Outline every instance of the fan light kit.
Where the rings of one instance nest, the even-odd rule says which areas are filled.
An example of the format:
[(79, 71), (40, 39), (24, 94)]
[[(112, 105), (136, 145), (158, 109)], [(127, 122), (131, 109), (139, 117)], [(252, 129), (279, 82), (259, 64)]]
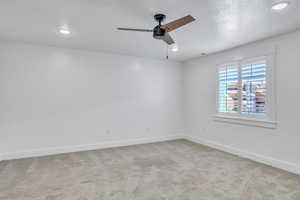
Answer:
[(290, 3), (291, 2), (285, 1), (280, 1), (282, 2), (278, 2), (272, 5), (272, 10), (274, 10), (279, 11), (284, 9), (288, 7)]
[(116, 28), (119, 30), (128, 31), (132, 31), (149, 32), (153, 33), (153, 37), (154, 39), (163, 40), (167, 45), (171, 45), (175, 43), (173, 39), (170, 35), (169, 32), (170, 32), (183, 26), (195, 20), (191, 15), (188, 15), (186, 16), (171, 22), (164, 25), (162, 25), (162, 23), (166, 17), (164, 14), (156, 14), (155, 16), (154, 14), (154, 18), (158, 23), (159, 24), (152, 29), (144, 29), (124, 28)]

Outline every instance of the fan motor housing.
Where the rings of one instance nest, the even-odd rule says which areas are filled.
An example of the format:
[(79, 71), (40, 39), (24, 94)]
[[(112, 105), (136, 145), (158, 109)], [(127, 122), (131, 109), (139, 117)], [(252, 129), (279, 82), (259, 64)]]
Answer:
[(160, 40), (164, 38), (166, 30), (165, 32), (165, 30), (160, 28), (160, 25), (156, 26), (153, 30), (153, 38), (158, 39)]

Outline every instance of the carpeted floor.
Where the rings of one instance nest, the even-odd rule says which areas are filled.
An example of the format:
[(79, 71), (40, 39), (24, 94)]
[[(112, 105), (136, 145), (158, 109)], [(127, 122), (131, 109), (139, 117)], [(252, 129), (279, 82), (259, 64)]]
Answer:
[(0, 200), (6, 200), (300, 200), (300, 176), (286, 172), (203, 146), (183, 140), (174, 141), (100, 150), (66, 154), (36, 158), (0, 162)]

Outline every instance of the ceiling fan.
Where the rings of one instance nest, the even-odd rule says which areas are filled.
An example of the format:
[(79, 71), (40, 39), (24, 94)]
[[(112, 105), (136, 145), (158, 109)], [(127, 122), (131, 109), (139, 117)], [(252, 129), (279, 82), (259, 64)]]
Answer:
[(169, 33), (170, 32), (195, 20), (191, 15), (188, 15), (179, 19), (173, 21), (164, 25), (161, 24), (166, 17), (164, 14), (156, 14), (155, 13), (154, 18), (159, 24), (152, 29), (144, 29), (124, 28), (117, 28), (118, 30), (129, 31), (149, 32), (153, 32), (153, 36), (155, 39), (162, 40), (168, 44), (169, 45), (171, 45), (175, 43)]

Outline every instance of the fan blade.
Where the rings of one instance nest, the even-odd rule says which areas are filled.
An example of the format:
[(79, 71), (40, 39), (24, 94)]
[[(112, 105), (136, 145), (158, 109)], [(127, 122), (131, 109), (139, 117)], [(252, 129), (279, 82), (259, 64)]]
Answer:
[(174, 44), (175, 43), (171, 36), (166, 32), (164, 37), (163, 40), (164, 41), (169, 45)]
[(133, 31), (146, 32), (153, 32), (153, 30), (147, 29), (139, 29), (125, 28), (117, 28), (118, 30), (129, 31)]
[(190, 23), (196, 19), (194, 18), (190, 15), (189, 15), (187, 16), (186, 16), (182, 18), (178, 19), (167, 24), (161, 26), (161, 28), (167, 30), (165, 31), (169, 32), (176, 29), (189, 23)]

